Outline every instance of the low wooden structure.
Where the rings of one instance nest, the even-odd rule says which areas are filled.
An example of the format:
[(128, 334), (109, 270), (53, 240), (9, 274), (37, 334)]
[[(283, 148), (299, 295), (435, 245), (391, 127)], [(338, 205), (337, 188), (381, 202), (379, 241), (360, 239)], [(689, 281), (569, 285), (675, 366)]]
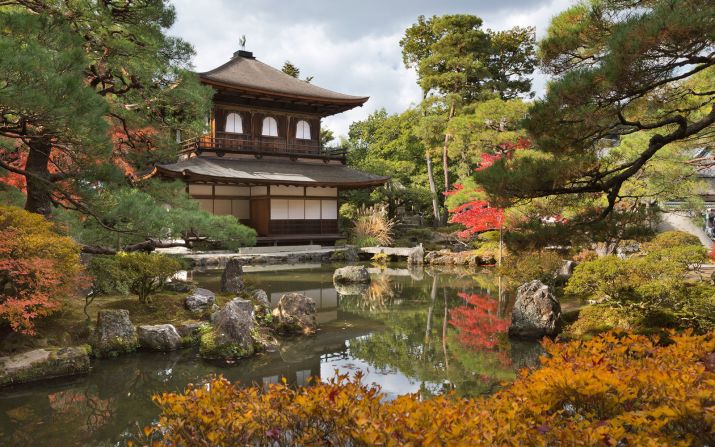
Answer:
[(156, 165), (156, 173), (163, 178), (177, 178), (187, 182), (187, 192), (200, 203), (201, 208), (214, 214), (231, 215), (256, 230), (260, 244), (331, 242), (344, 236), (340, 232), (338, 214), (340, 190), (375, 187), (384, 184), (389, 178), (358, 171), (347, 166), (345, 149), (323, 147), (320, 142), (321, 118), (363, 105), (368, 98), (337, 93), (295, 78), (257, 60), (249, 51), (237, 51), (231, 60), (217, 68), (199, 75), (201, 82), (215, 89), (213, 109), (209, 118), (210, 134), (184, 141), (180, 159), (175, 163)]

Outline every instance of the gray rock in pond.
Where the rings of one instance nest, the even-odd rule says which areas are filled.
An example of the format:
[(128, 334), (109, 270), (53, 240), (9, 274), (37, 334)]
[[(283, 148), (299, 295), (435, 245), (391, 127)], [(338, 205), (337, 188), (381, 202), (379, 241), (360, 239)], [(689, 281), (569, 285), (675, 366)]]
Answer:
[(335, 270), (333, 277), (334, 284), (347, 284), (360, 283), (365, 284), (370, 283), (370, 277), (367, 269), (363, 266), (346, 266)]
[(176, 328), (171, 324), (161, 324), (157, 325), (142, 325), (137, 328), (140, 346), (143, 348), (156, 351), (172, 351), (180, 348), (182, 344), (181, 337)]
[(539, 339), (545, 336), (556, 336), (562, 328), (561, 309), (559, 303), (547, 285), (538, 280), (534, 280), (519, 287), (517, 291), (517, 296), (512, 313), (512, 322), (509, 328), (509, 336), (517, 338), (534, 339)]
[(408, 256), (407, 263), (408, 261), (408, 265), (422, 265), (424, 262), (425, 252), (422, 244), (420, 244), (412, 250)]
[(243, 271), (239, 259), (235, 258), (229, 259), (221, 276), (221, 281), (220, 288), (221, 292), (234, 293), (239, 293), (244, 290)]
[(215, 294), (208, 289), (198, 288), (190, 295), (185, 299), (185, 307), (193, 313), (203, 313), (211, 309), (215, 301)]
[(138, 339), (136, 330), (129, 317), (129, 311), (124, 309), (108, 309), (99, 311), (95, 330), (91, 338), (91, 342), (94, 354), (98, 357), (111, 357), (136, 350), (138, 346)]
[(317, 309), (315, 301), (311, 298), (305, 295), (298, 293), (288, 293), (281, 297), (277, 306), (273, 311), (273, 315), (277, 320), (279, 332), (288, 333), (314, 334), (317, 329), (317, 323), (316, 319)]
[(234, 298), (212, 316), (213, 326), (211, 330), (203, 334), (201, 338), (200, 349), (201, 355), (206, 358), (232, 360), (252, 355), (255, 351), (253, 332), (255, 328), (255, 322), (253, 305), (251, 301), (238, 298)]
[(23, 383), (53, 378), (90, 373), (90, 360), (89, 355), (91, 348), (87, 345), (74, 347), (56, 348), (42, 348), (6, 357), (0, 357), (0, 386)]
[(259, 289), (255, 289), (250, 293), (251, 298), (255, 304), (261, 306), (265, 308), (270, 308), (271, 304), (267, 294), (265, 290)]

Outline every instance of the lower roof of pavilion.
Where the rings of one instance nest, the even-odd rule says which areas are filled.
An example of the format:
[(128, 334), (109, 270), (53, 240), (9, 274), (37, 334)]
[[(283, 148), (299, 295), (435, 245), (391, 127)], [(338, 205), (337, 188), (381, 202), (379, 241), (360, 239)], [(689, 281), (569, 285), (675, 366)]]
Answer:
[(164, 177), (175, 178), (180, 178), (186, 181), (205, 182), (215, 182), (235, 184), (258, 185), (292, 185), (349, 188), (363, 188), (379, 186), (387, 182), (390, 178), (356, 170), (341, 164), (259, 159), (234, 159), (209, 156), (198, 156), (170, 164), (156, 165), (156, 173)]

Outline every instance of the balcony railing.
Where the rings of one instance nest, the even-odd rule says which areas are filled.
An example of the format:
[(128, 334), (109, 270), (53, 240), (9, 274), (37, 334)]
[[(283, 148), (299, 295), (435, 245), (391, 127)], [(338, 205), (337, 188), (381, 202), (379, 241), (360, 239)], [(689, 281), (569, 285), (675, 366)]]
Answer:
[(322, 147), (316, 144), (309, 144), (272, 137), (254, 137), (238, 135), (226, 136), (217, 136), (206, 135), (183, 141), (181, 153), (185, 155), (191, 153), (214, 152), (220, 156), (227, 154), (252, 154), (258, 156), (268, 155), (273, 156), (281, 156), (295, 158), (313, 158), (327, 160), (338, 160), (345, 163), (347, 152), (346, 148)]

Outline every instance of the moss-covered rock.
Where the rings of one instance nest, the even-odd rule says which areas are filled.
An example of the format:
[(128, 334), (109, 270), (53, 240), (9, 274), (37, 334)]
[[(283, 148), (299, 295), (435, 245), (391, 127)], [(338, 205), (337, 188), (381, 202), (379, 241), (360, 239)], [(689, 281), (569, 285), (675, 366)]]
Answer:
[(200, 335), (200, 354), (203, 358), (211, 360), (219, 360), (230, 361), (235, 360), (253, 355), (256, 350), (252, 340), (250, 343), (240, 344), (227, 338), (215, 328), (207, 325)]
[(90, 369), (90, 361), (91, 347), (84, 345), (73, 347), (37, 349), (20, 354), (0, 358), (0, 386), (23, 383), (54, 378), (88, 373)]
[(93, 348), (93, 352), (96, 357), (114, 357), (126, 353), (134, 351), (139, 347), (139, 342), (136, 330), (129, 317), (129, 311), (124, 309), (108, 309), (99, 311), (95, 330), (91, 338), (91, 343)]
[(223, 307), (213, 318), (212, 326), (202, 327), (200, 339), (200, 353), (204, 358), (211, 359), (233, 360), (249, 356), (255, 353), (255, 347), (253, 333), (256, 327), (253, 305), (251, 301), (238, 298), (234, 298)]
[(273, 310), (274, 322), (277, 332), (285, 334), (302, 334), (307, 335), (314, 334), (317, 330), (317, 309), (315, 301), (311, 297), (298, 293), (289, 293), (283, 295), (280, 299), (277, 307)]

